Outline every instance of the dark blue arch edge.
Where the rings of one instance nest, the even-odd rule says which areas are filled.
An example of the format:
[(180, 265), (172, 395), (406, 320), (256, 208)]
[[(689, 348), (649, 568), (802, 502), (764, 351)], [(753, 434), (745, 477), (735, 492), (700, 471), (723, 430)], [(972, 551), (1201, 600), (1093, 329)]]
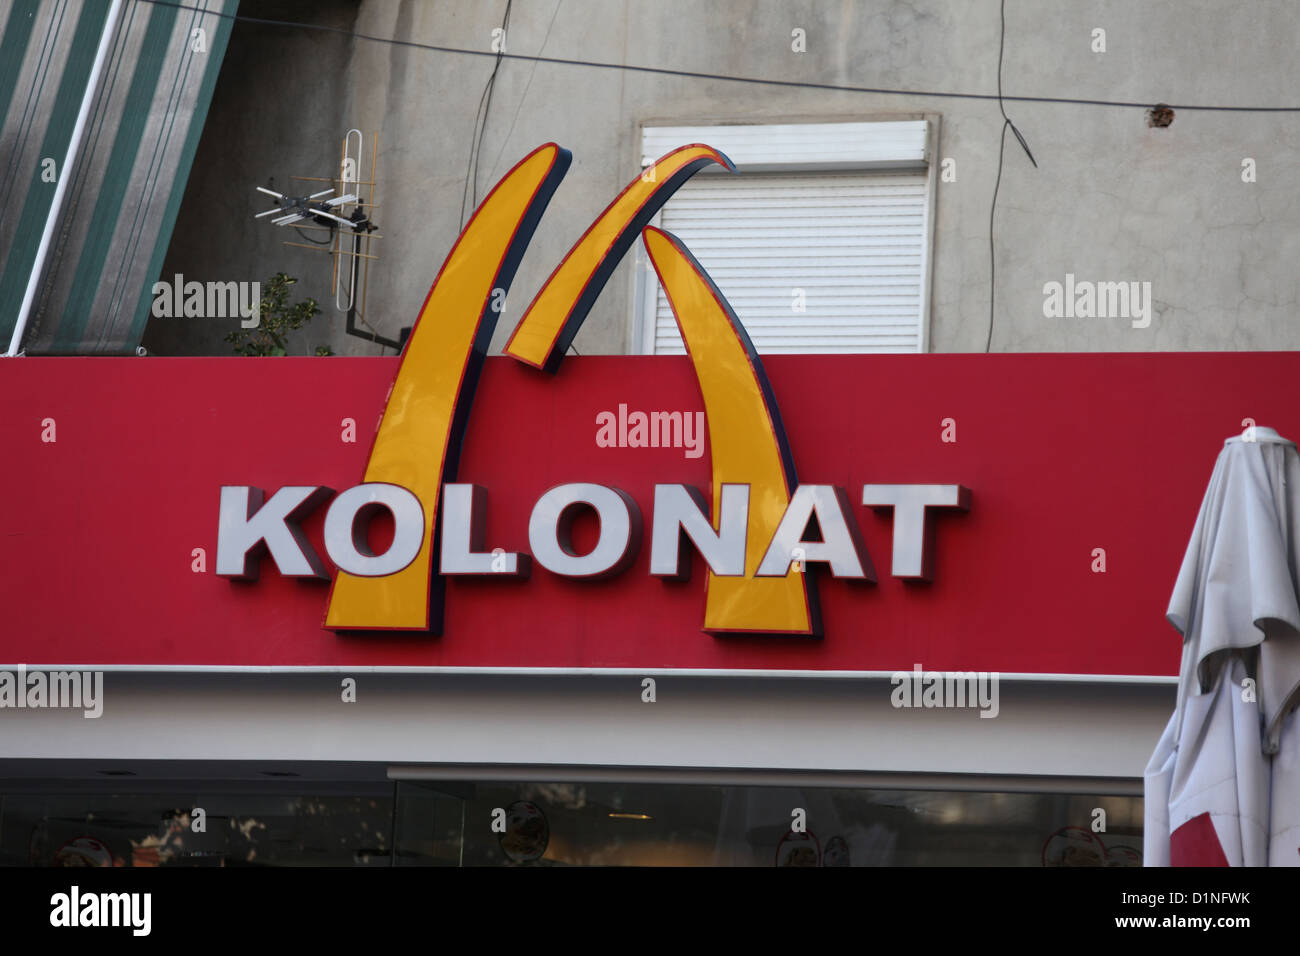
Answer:
[[(497, 183), (504, 182), (514, 170), (542, 149), (553, 145), (557, 151), (554, 163), (538, 187), (508, 246), (493, 283), (493, 290), (500, 289), (503, 295), (508, 292), (537, 227), (572, 162), (572, 152), (554, 143), (547, 143), (527, 155)], [(481, 313), (477, 331), (471, 347), (451, 426), (444, 468), (445, 481), (457, 478), (460, 455), (478, 382), (495, 331), (499, 313), (491, 308), (492, 292), (488, 294)], [(473, 219), (496, 191), (495, 187), (476, 209)]]
[[(798, 485), (797, 473), (779, 405), (761, 360), (745, 328), (729, 302), (703, 266), (678, 236), (666, 230), (659, 230), (689, 262), (704, 282), (723, 311), (746, 354), (769, 415), (784, 475), (791, 496)], [(810, 634), (801, 636), (823, 637), (823, 630), (816, 574), (805, 573), (805, 585), (810, 617)], [(719, 631), (718, 635), (743, 636), (746, 632), (732, 633)]]
[[(498, 313), (491, 308), (493, 294), (490, 290), (484, 301), (475, 334), (465, 361), (465, 366), (450, 425), (441, 481), (437, 490), (430, 566), (428, 633), (440, 636), (444, 631), (446, 594), (445, 580), (438, 570), (437, 555), (440, 549), (443, 518), (442, 484), (455, 481), (458, 477), (459, 463), (482, 368), (496, 327)], [(508, 292), (524, 255), (549, 204), (572, 162), (571, 152), (555, 143), (546, 143), (532, 151), (507, 172), (477, 207), (450, 250), (430, 288), (431, 293), (468, 228), (499, 187), (515, 170), (542, 149), (554, 146), (556, 155), (551, 167), (539, 184), (507, 247), (492, 284), (492, 288)], [(406, 344), (408, 348), (418, 331), (419, 315)], [(356, 634), (365, 633), (363, 629), (350, 629), (339, 633)], [(402, 360), (407, 359), (405, 347), (402, 352)]]
[[(617, 236), (591, 275), (557, 335), (549, 353), (541, 368), (552, 375), (557, 372), (573, 340), (613, 272), (640, 235), (644, 228), (679, 188), (699, 170), (716, 162), (711, 157), (701, 157), (687, 164), (665, 179)], [(585, 231), (548, 277), (547, 284), (586, 236)], [(725, 161), (724, 168), (731, 173), (737, 173), (734, 163), (721, 151), (708, 146)], [(637, 183), (633, 179), (601, 213), (601, 217), (630, 189)], [(678, 149), (684, 149), (690, 146), (708, 144), (688, 144)]]

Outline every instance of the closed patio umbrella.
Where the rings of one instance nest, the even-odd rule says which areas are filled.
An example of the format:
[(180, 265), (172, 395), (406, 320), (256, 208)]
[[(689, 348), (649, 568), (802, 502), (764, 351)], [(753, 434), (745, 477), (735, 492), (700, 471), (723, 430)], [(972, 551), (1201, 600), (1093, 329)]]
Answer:
[(1216, 463), (1170, 601), (1167, 618), (1184, 637), (1176, 709), (1145, 772), (1145, 865), (1300, 866), (1300, 732), (1295, 711), (1300, 695), (1300, 456), (1295, 445), (1269, 428), (1255, 427), (1227, 440)]

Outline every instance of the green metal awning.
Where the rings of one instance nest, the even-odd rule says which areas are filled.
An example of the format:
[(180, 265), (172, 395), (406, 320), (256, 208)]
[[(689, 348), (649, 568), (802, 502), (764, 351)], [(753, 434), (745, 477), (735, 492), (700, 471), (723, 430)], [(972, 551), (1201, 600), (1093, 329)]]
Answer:
[(62, 168), (110, 9), (103, 0), (13, 0), (0, 34), (0, 341), (10, 341), (60, 176), (72, 175), (21, 348), (30, 353), (131, 353), (140, 342), (149, 315), (152, 285), (160, 272), (233, 23), (239, 0), (187, 0), (182, 6), (128, 0), (118, 23), (73, 170)]

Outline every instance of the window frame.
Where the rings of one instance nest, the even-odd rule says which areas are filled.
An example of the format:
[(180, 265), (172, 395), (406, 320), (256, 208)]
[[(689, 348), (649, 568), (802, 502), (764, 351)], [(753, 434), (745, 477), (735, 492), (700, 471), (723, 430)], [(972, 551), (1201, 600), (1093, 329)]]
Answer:
[[(718, 149), (734, 161), (738, 172), (777, 173), (862, 172), (893, 170), (924, 171), (926, 177), (922, 248), (920, 328), (917, 354), (930, 352), (931, 291), (937, 175), (934, 162), (940, 116), (931, 113), (897, 115), (851, 120), (808, 122), (774, 120), (763, 123), (717, 122), (684, 126), (664, 121), (646, 121), (640, 125), (638, 146), (643, 170), (669, 149), (699, 141)], [(641, 242), (635, 245), (630, 337), (632, 354), (653, 355), (655, 342), (657, 278)], [(800, 144), (749, 141), (749, 137), (761, 130), (779, 139), (782, 133), (798, 132)], [(713, 164), (694, 174), (699, 177), (728, 175)], [(662, 210), (652, 218), (650, 225), (661, 226)]]

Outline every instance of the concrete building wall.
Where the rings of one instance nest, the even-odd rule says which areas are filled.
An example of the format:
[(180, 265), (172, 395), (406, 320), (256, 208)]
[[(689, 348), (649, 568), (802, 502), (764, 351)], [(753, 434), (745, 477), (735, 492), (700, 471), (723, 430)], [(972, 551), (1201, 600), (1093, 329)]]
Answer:
[[(1210, 0), (1079, 3), (1010, 1), (1006, 9), (1005, 94), (1131, 101), (1132, 107), (1012, 102), (1005, 107), (1033, 150), (1037, 169), (1008, 134), (996, 217), (997, 297), (991, 349), (1018, 351), (1213, 349), (1288, 349), (1300, 346), (1295, 261), (1300, 205), (1290, 173), (1300, 159), (1300, 122), (1294, 114), (1179, 110), (1168, 128), (1149, 128), (1143, 104), (1286, 105), (1294, 100), (1291, 65), (1300, 24), (1287, 0), (1254, 4), (1248, 11)], [(368, 314), (390, 336), (411, 323), (459, 229), (475, 116), (495, 59), (312, 31), (238, 24), (166, 270), (213, 277), (267, 276), (281, 268), (301, 277), (303, 293), (329, 299), (322, 255), (281, 246), (272, 227), (254, 221), (254, 183), (336, 163), (340, 138), (350, 126), (379, 134), (380, 261), (371, 266)], [(818, 122), (935, 115), (940, 123), (935, 161), (953, 159), (956, 179), (937, 184), (929, 342), (932, 351), (983, 351), (989, 331), (989, 223), (1002, 123), (996, 101), (765, 85), (505, 58), (499, 66), (478, 160), (478, 199), (519, 157), (550, 139), (574, 151), (574, 164), (544, 218), (511, 292), (493, 344), (499, 350), (531, 297), (569, 246), (640, 167), (640, 127), (645, 123)], [(993, 93), (997, 90), (999, 3), (903, 2), (514, 0), (506, 38), (506, 52), (769, 80), (907, 90)], [(506, 4), (473, 2), (246, 3), (240, 13), (329, 24), (364, 35), (488, 53)], [(1044, 285), (1069, 273), (1081, 280), (1151, 282), (1152, 323), (1140, 330), (1128, 318), (1045, 318)], [(582, 354), (632, 352), (633, 262), (619, 268), (574, 344)], [(219, 334), (151, 326), (146, 344), (163, 353), (225, 352)], [(301, 344), (328, 342), (342, 354), (376, 354), (379, 347), (342, 335), (343, 316), (330, 310)], [(794, 29), (806, 31), (806, 53), (791, 51)], [(1095, 28), (1105, 30), (1106, 53), (1093, 52)], [(1242, 181), (1245, 159), (1255, 160), (1256, 182)]]
[[(269, 199), (254, 189), (263, 185), (294, 196), (316, 191), (323, 185), (291, 180), (293, 176), (331, 176), (337, 171), (339, 142), (347, 127), (342, 118), (347, 87), (346, 64), (353, 43), (349, 35), (328, 31), (307, 31), (236, 21), (160, 278), (170, 284), (178, 273), (188, 280), (262, 282), (281, 270), (299, 279), (294, 300), (314, 296), (327, 309), (332, 266), (328, 254), (281, 246), (281, 240), (303, 241), (298, 235), (252, 218), (268, 207)], [(233, 346), (223, 338), (239, 327), (239, 319), (152, 318), (142, 343), (151, 355), (231, 355)], [(300, 19), (341, 31), (352, 31), (357, 6), (354, 0), (326, 0), (308, 5), (292, 0), (240, 3), (239, 14), (270, 20)], [(293, 336), (291, 354), (310, 354), (334, 334), (320, 315), (310, 326)]]

